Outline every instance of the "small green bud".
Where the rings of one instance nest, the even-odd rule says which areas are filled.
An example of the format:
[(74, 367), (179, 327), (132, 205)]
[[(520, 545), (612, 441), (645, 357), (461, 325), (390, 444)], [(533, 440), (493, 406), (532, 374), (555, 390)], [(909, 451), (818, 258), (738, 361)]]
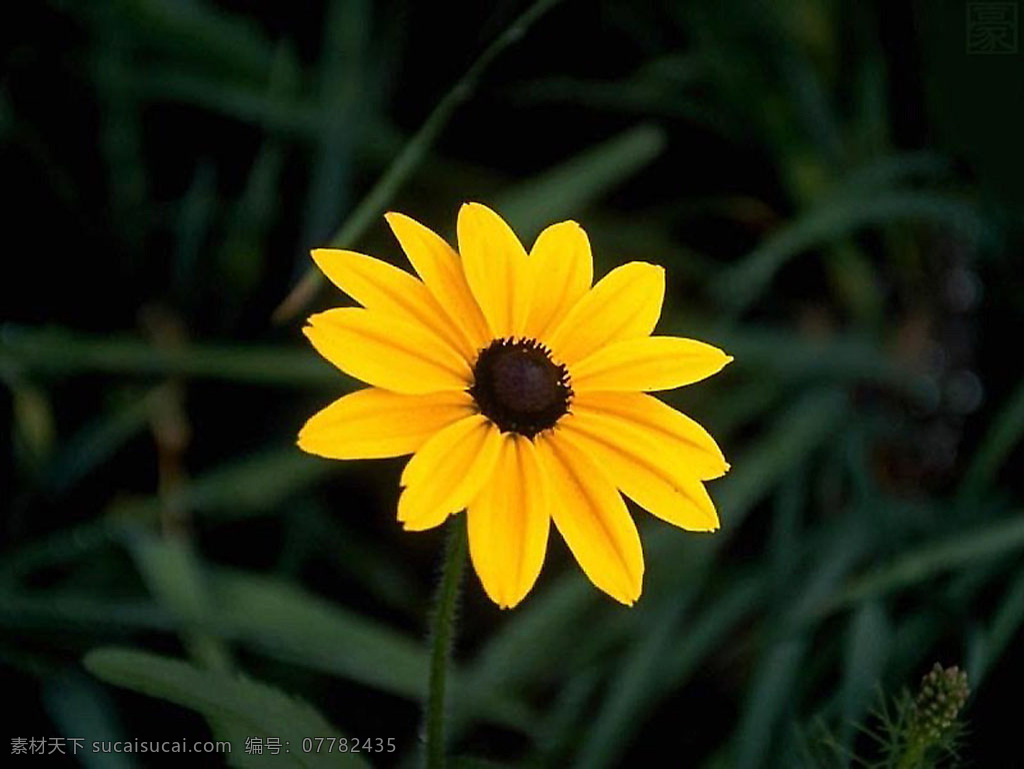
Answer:
[(922, 679), (921, 686), (912, 706), (909, 722), (910, 741), (926, 746), (938, 743), (952, 728), (969, 695), (969, 690), (966, 673), (955, 666), (944, 668), (936, 662), (932, 669)]

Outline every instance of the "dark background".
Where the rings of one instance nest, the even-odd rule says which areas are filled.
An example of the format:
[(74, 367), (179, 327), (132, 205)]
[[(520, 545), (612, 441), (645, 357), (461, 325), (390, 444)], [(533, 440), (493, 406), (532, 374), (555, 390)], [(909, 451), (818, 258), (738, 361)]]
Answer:
[[(734, 472), (711, 486), (724, 526), (715, 537), (691, 535), (642, 519), (648, 567), (644, 599), (628, 612), (591, 590), (556, 537), (537, 589), (511, 613), (496, 610), (469, 575), (456, 655), (475, 699), (513, 701), (514, 719), (463, 703), (455, 754), (530, 765), (657, 763), (700, 766), (812, 766), (819, 725), (865, 755), (875, 750), (849, 723), (870, 723), (876, 685), (891, 698), (938, 662), (966, 667), (973, 686), (962, 753), (971, 766), (1009, 766), (1021, 761), (1014, 703), (1024, 676), (1019, 640), (1024, 608), (1020, 506), (1024, 392), (1021, 381), (1024, 76), (1021, 54), (968, 53), (966, 2), (564, 2), (542, 16), (493, 63), (387, 203), (451, 237), (459, 204), (480, 199), (505, 214), (528, 245), (543, 225), (572, 216), (590, 233), (599, 273), (632, 258), (665, 264), (670, 284), (661, 330), (715, 341), (737, 358), (723, 376), (668, 397), (718, 436)], [(301, 455), (292, 442), (305, 417), (355, 385), (320, 362), (300, 334), (302, 314), (346, 301), (328, 290), (283, 322), (271, 316), (309, 264), (308, 249), (328, 242), (450, 88), (527, 6), (521, 3), (277, 3), (103, 0), (19, 4), (4, 23), (0, 93), (0, 154), (5, 200), (0, 350), (3, 518), (0, 540), (0, 689), (15, 708), (12, 736), (118, 734), (147, 739), (209, 738), (207, 722), (178, 706), (99, 682), (79, 665), (88, 650), (118, 644), (239, 671), (309, 701), (346, 735), (396, 737), (400, 754), (372, 759), (386, 765), (415, 756), (419, 719), (415, 690), (443, 531), (406, 535), (393, 519), (401, 461), (330, 463)], [(402, 264), (381, 216), (346, 245)], [(250, 621), (215, 621), (228, 600)], [(376, 632), (401, 647), (374, 658)], [(268, 597), (280, 586), (291, 591), (283, 609)], [(245, 581), (251, 606), (224, 584)]]

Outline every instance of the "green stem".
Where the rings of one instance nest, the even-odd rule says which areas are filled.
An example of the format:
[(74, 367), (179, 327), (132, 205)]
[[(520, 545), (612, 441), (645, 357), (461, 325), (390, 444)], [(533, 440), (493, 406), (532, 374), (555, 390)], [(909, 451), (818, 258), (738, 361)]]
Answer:
[(921, 766), (925, 751), (925, 745), (918, 740), (914, 740), (908, 746), (906, 751), (902, 756), (897, 766), (897, 769), (916, 769)]
[(465, 524), (465, 515), (458, 515), (449, 525), (449, 532), (441, 578), (436, 591), (434, 613), (431, 630), (431, 656), (428, 693), (425, 714), (426, 750), (426, 764), (429, 769), (439, 769), (445, 765), (445, 703), (446, 681), (453, 645), (458, 599), (466, 559), (467, 539)]

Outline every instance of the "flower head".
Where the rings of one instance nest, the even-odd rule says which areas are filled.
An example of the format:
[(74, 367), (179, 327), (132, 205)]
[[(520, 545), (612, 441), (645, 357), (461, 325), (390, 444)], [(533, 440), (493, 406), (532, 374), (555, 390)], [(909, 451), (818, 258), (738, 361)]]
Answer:
[(487, 595), (503, 608), (517, 605), (534, 585), (543, 562), (552, 520), (587, 576), (600, 589), (627, 605), (640, 596), (644, 566), (639, 535), (621, 494), (662, 519), (690, 531), (717, 530), (719, 518), (702, 482), (723, 475), (729, 467), (715, 441), (697, 423), (647, 393), (693, 383), (716, 373), (732, 359), (715, 347), (690, 339), (651, 335), (660, 316), (665, 286), (663, 268), (635, 261), (614, 269), (594, 285), (590, 244), (581, 226), (569, 220), (544, 229), (528, 254), (515, 234), (495, 212), (479, 203), (463, 205), (457, 222), (458, 253), (432, 231), (403, 214), (385, 216), (419, 278), (382, 261), (349, 250), (317, 249), (312, 257), (329, 279), (363, 307), (333, 309), (311, 316), (304, 333), (327, 360), (370, 387), (342, 397), (312, 417), (298, 434), (301, 449), (338, 460), (412, 455), (402, 474), (398, 518), (408, 531), (437, 527), (453, 514), (466, 509), (471, 560)]
[(939, 743), (956, 725), (957, 719), (970, 694), (966, 673), (955, 666), (945, 668), (936, 662), (933, 667), (922, 679), (920, 689), (915, 698), (910, 712), (909, 727), (911, 743), (934, 744)]

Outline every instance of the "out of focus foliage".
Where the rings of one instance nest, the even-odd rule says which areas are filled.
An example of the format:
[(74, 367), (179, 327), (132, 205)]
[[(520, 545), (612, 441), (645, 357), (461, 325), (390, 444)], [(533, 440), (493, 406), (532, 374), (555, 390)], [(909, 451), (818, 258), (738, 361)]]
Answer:
[[(294, 761), (327, 761), (293, 751), (304, 736), (394, 737), (399, 750), (367, 757), (375, 765), (407, 765), (418, 755), (418, 705), (426, 684), (425, 620), (443, 534), (403, 534), (394, 518), (400, 462), (331, 463), (303, 455), (292, 444), (304, 416), (355, 386), (306, 348), (294, 308), (279, 306), (309, 266), (308, 249), (331, 242), (401, 262), (379, 213), (399, 209), (449, 234), (462, 201), (484, 200), (530, 238), (546, 223), (574, 217), (590, 232), (600, 271), (637, 257), (667, 265), (670, 291), (660, 329), (715, 342), (737, 358), (712, 388), (697, 385), (670, 398), (718, 436), (734, 469), (710, 487), (724, 524), (717, 535), (689, 535), (641, 518), (648, 563), (644, 598), (630, 611), (605, 600), (557, 550), (523, 607), (502, 614), (467, 582), (453, 684), (453, 753), (468, 758), (543, 766), (644, 765), (673, 755), (681, 766), (805, 766), (823, 724), (840, 756), (865, 749), (875, 688), (896, 692), (940, 661), (967, 669), (972, 691), (960, 753), (984, 767), (1018, 756), (1014, 702), (1024, 678), (1024, 526), (1020, 443), (1024, 430), (1022, 237), (1020, 55), (967, 55), (963, 3), (755, 2), (566, 2), (465, 4), (457, 14), (435, 3), (353, 0), (266, 5), (190, 0), (25, 3), (3, 32), (0, 137), (6, 197), (0, 340), (3, 518), (0, 558), (0, 641), (5, 699), (18, 704), (10, 735), (127, 739), (233, 738), (236, 765), (271, 765), (242, 751), (245, 736), (291, 738)], [(130, 756), (83, 756), (88, 766), (143, 766)], [(342, 302), (324, 289), (303, 312)]]

